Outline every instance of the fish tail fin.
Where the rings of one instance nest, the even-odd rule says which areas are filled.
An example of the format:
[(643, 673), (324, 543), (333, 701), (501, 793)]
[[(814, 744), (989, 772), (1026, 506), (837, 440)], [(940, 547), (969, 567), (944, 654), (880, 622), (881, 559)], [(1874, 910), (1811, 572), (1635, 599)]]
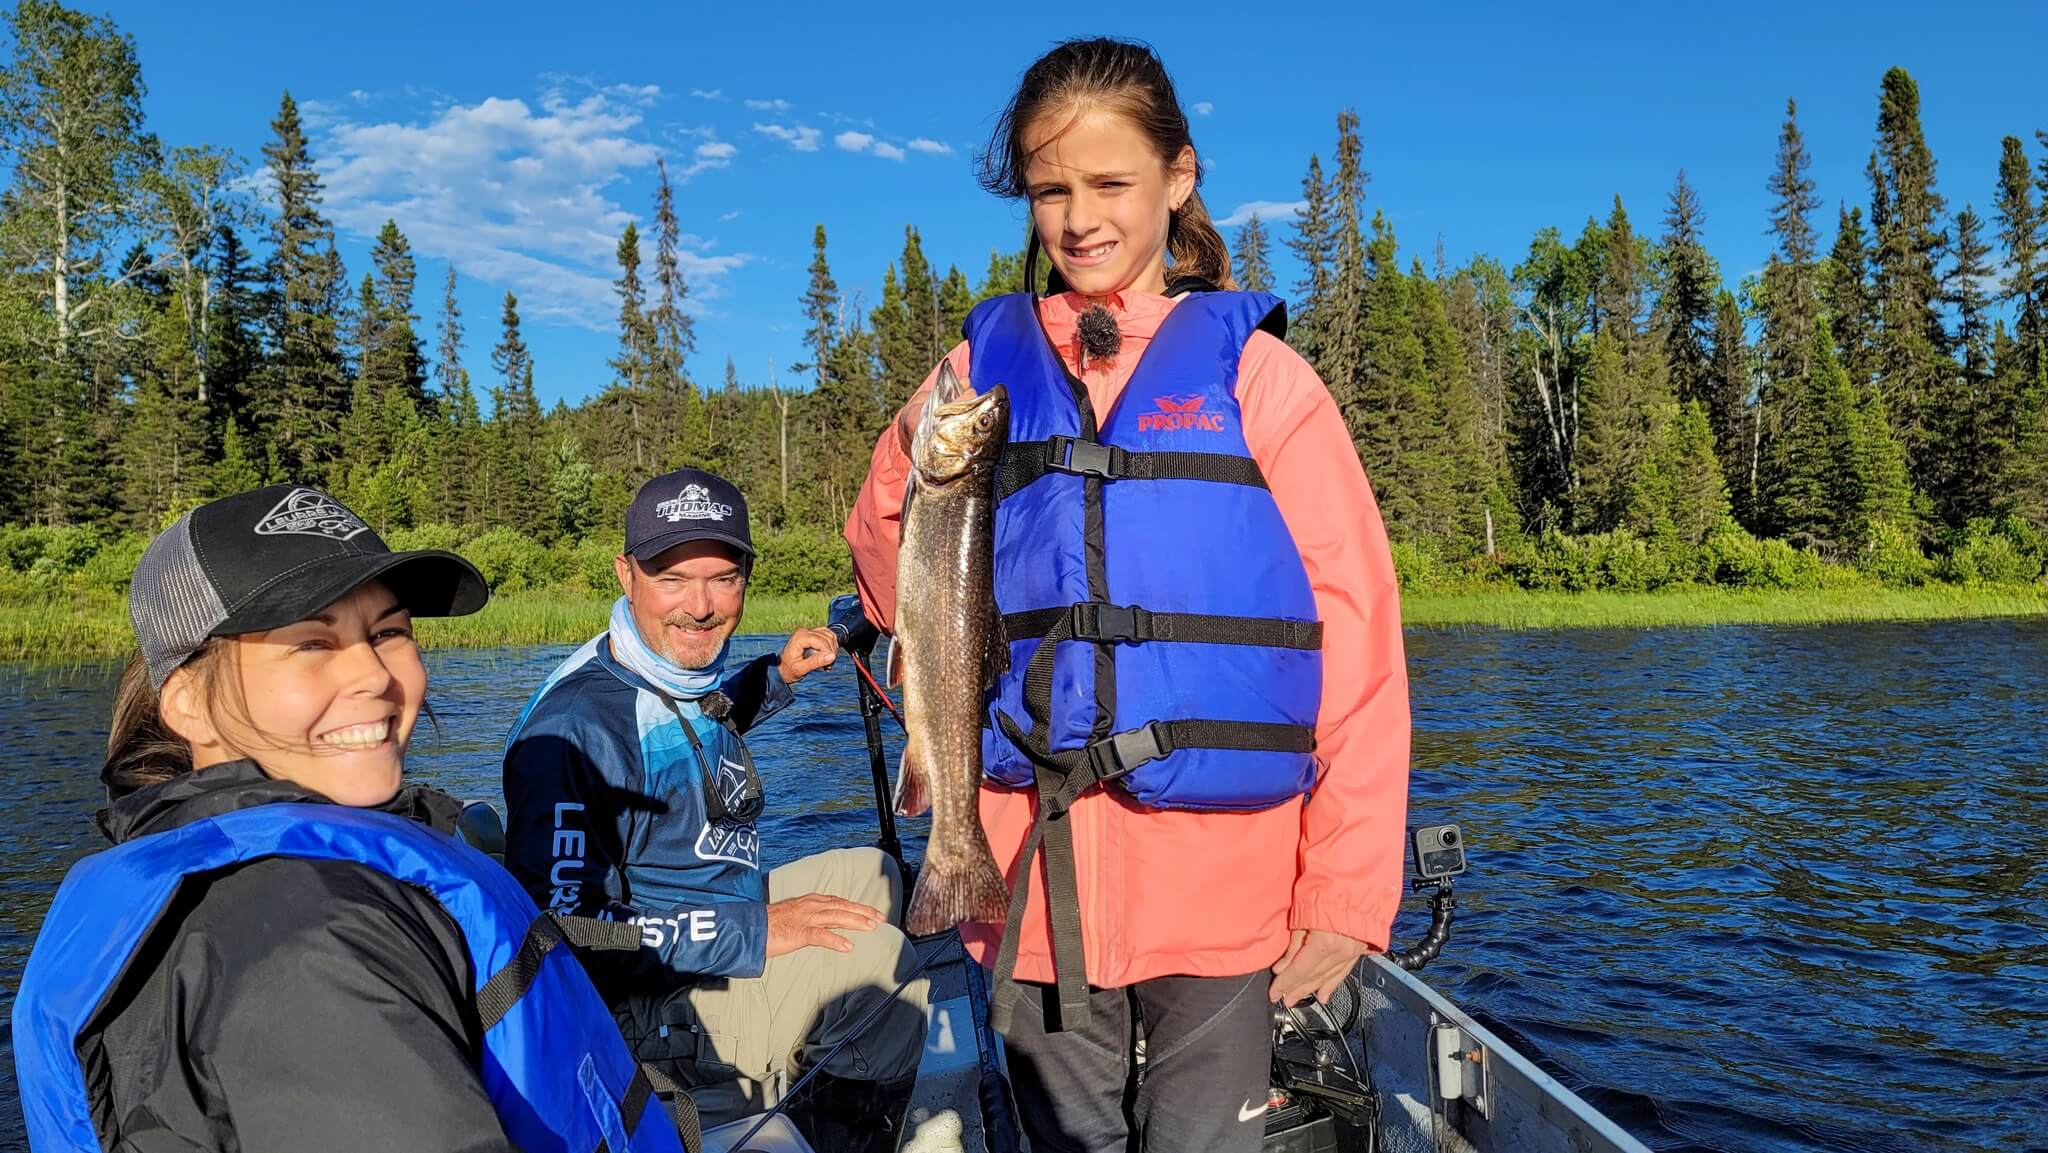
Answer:
[(1008, 886), (984, 840), (976, 837), (964, 862), (933, 861), (929, 859), (920, 875), (905, 917), (904, 932), (915, 937), (944, 931), (964, 921), (1000, 923), (1006, 915), (1009, 896)]
[(894, 798), (894, 811), (898, 816), (911, 817), (923, 814), (930, 806), (930, 789), (924, 773), (912, 754), (910, 748), (906, 746), (901, 757)]

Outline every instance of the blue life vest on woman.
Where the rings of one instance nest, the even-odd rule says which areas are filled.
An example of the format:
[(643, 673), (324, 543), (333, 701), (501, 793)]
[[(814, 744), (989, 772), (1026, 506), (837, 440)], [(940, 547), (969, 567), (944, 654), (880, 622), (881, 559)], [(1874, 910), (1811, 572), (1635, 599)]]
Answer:
[[(1032, 297), (1019, 293), (989, 300), (966, 321), (975, 382), (1006, 385), (1012, 414), (995, 522), (995, 592), (1011, 647), (1009, 672), (999, 679), (984, 742), (984, 772), (1003, 785), (1022, 786), (1034, 781), (1033, 754), (1085, 753), (1100, 775), (1150, 807), (1222, 810), (1262, 809), (1308, 792), (1314, 784), (1313, 733), (1321, 696), (1320, 625), (1299, 552), (1246, 445), (1235, 392), (1239, 360), (1249, 337), (1283, 305), (1268, 294), (1212, 291), (1187, 294), (1167, 315), (1110, 413), (1099, 419), (1043, 333)], [(1043, 702), (1026, 699), (1034, 659), (1051, 686)], [(1036, 720), (1022, 742), (1002, 730), (1005, 715), (1021, 730)]]
[(480, 1079), (511, 1141), (527, 1153), (589, 1153), (593, 1149), (681, 1151), (682, 1139), (573, 953), (552, 947), (565, 939), (599, 948), (636, 948), (641, 931), (629, 925), (543, 916), (512, 877), (476, 850), (394, 814), (321, 804), (267, 804), (218, 815), (117, 845), (77, 863), (63, 881), (30, 956), (13, 1010), (13, 1048), (30, 1145), (37, 1150), (103, 1148), (76, 1043), (186, 878), (273, 856), (357, 862), (431, 893), (462, 929), (478, 983), (477, 1008), (485, 1032)]
[(1020, 856), (995, 975), (992, 1021), (1005, 1030), (1020, 992), (1012, 978), (1036, 851), (1046, 852), (1047, 910), (1062, 1029), (1081, 1029), (1090, 1017), (1070, 823), (1061, 814), (1083, 791), (1113, 784), (1144, 805), (1164, 809), (1249, 810), (1268, 808), (1309, 792), (1315, 784), (1314, 736), (1321, 695), (1321, 625), (1301, 557), (1245, 441), (1235, 385), (1245, 343), (1261, 328), (1284, 330), (1284, 307), (1270, 294), (1196, 290), (1184, 296), (1166, 316), (1108, 415), (1094, 414), (1085, 385), (1073, 377), (1043, 332), (1033, 295), (1017, 293), (983, 302), (965, 322), (974, 382), (1008, 389), (1010, 422), (995, 515), (994, 593), (1010, 645), (1008, 670), (996, 678), (983, 745), (984, 774), (1000, 784), (1037, 787), (1039, 816)]

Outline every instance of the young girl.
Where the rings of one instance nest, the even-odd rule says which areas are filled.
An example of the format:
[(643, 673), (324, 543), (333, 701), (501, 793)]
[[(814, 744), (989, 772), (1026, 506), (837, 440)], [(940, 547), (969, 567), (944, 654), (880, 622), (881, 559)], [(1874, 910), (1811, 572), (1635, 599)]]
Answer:
[(508, 873), (450, 836), (459, 804), (423, 786), (401, 787), (404, 754), (422, 711), (427, 678), (411, 628), (412, 617), (473, 613), (488, 595), (476, 569), (450, 552), (394, 553), (349, 509), (311, 488), (277, 485), (213, 502), (181, 518), (146, 550), (129, 591), (138, 653), (119, 682), (103, 776), (111, 803), (97, 821), (114, 845), (69, 872), (44, 923), (13, 1010), (14, 1051), (28, 1134), (34, 1149), (457, 1150), (627, 1148), (679, 1149), (677, 1133), (627, 1054), (611, 1017), (560, 940), (620, 945), (589, 926), (542, 918)]
[[(960, 379), (1007, 386), (1013, 413), (997, 508), (995, 598), (1011, 643), (1011, 671), (997, 681), (984, 734), (981, 819), (1013, 889), (1008, 926), (962, 926), (976, 957), (997, 969), (996, 1008), (1032, 1147), (1042, 1151), (1123, 1149), (1256, 1150), (1263, 1140), (1274, 1002), (1328, 996), (1365, 951), (1384, 950), (1400, 894), (1410, 724), (1395, 578), (1383, 526), (1342, 417), (1314, 371), (1279, 339), (1283, 311), (1275, 297), (1233, 292), (1226, 249), (1196, 191), (1200, 171), (1184, 115), (1160, 60), (1140, 45), (1095, 39), (1060, 44), (1028, 69), (983, 162), (989, 190), (1028, 201), (1033, 222), (1026, 284), (1042, 252), (1053, 264), (1053, 295), (997, 297), (976, 308), (948, 362)], [(923, 402), (922, 390), (880, 442), (846, 530), (865, 604), (884, 627), (894, 621), (896, 553), (910, 429)], [(1144, 1075), (1135, 1087), (1134, 1039), (1145, 1040)]]

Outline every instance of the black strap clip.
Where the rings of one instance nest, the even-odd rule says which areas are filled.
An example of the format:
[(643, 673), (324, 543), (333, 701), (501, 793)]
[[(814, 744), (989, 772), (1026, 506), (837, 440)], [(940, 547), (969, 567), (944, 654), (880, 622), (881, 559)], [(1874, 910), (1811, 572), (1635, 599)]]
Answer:
[(1152, 613), (1141, 606), (1122, 606), (1098, 602), (1076, 602), (1071, 609), (1071, 625), (1073, 638), (1103, 643), (1150, 640), (1154, 638)]
[(1163, 725), (1156, 721), (1137, 728), (1117, 733), (1087, 746), (1087, 755), (1097, 780), (1106, 782), (1122, 777), (1143, 764), (1163, 758), (1174, 751), (1174, 745)]
[(1048, 450), (1047, 469), (1103, 479), (1109, 479), (1124, 475), (1128, 455), (1122, 447), (1070, 437), (1055, 435), (1047, 439)]

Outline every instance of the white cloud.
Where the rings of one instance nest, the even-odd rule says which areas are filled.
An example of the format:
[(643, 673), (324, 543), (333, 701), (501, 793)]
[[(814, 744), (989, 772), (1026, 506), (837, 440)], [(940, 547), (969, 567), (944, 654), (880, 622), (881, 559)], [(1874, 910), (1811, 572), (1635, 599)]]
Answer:
[(821, 134), (819, 130), (808, 126), (790, 127), (777, 123), (766, 124), (757, 122), (752, 125), (754, 131), (784, 141), (797, 151), (814, 151), (818, 150)]
[(369, 103), (372, 98), (372, 94), (366, 90), (360, 89), (355, 89), (350, 91), (349, 96), (351, 100), (360, 105)]
[(949, 155), (953, 150), (949, 144), (922, 137), (911, 139), (907, 146), (912, 151), (940, 155)]
[(839, 133), (835, 138), (835, 144), (840, 148), (847, 151), (858, 152), (864, 151), (875, 142), (875, 138), (870, 134), (850, 130)]
[(680, 171), (676, 178), (680, 180), (686, 180), (705, 170), (727, 168), (738, 150), (734, 144), (714, 140), (695, 146), (692, 163)]
[[(611, 284), (617, 236), (634, 214), (611, 197), (608, 187), (654, 165), (659, 149), (640, 136), (647, 90), (615, 86), (572, 100), (552, 91), (534, 109), (522, 100), (497, 97), (441, 108), (422, 121), (369, 123), (336, 119), (315, 144), (325, 186), (325, 208), (338, 225), (362, 236), (373, 236), (387, 218), (395, 219), (421, 254), (452, 261), (463, 274), (516, 291), (529, 318), (607, 329), (617, 310)], [(746, 254), (714, 255), (698, 240), (681, 253), (683, 269), (693, 285), (692, 301), (719, 295), (719, 280), (748, 260)], [(700, 145), (689, 171), (728, 164), (736, 148), (716, 141)]]
[(1220, 227), (1234, 227), (1243, 225), (1253, 215), (1258, 215), (1264, 223), (1295, 216), (1306, 207), (1306, 201), (1281, 202), (1253, 201), (1239, 204), (1229, 215), (1216, 222)]
[(721, 222), (729, 222), (738, 218), (742, 215), (742, 211), (735, 209), (722, 214), (719, 218)]
[(724, 102), (728, 99), (720, 88), (707, 89), (693, 88), (689, 94), (696, 98), (718, 102)]
[(873, 147), (873, 151), (876, 156), (886, 159), (900, 161), (906, 158), (905, 149), (889, 143), (877, 141)]
[(1205, 117), (1210, 115), (1214, 109), (1213, 103), (1204, 101), (1191, 104), (1191, 109), (1196, 115)]
[(748, 99), (743, 102), (748, 109), (758, 111), (767, 111), (779, 114), (789, 111), (794, 107), (789, 101), (779, 98), (768, 100)]

